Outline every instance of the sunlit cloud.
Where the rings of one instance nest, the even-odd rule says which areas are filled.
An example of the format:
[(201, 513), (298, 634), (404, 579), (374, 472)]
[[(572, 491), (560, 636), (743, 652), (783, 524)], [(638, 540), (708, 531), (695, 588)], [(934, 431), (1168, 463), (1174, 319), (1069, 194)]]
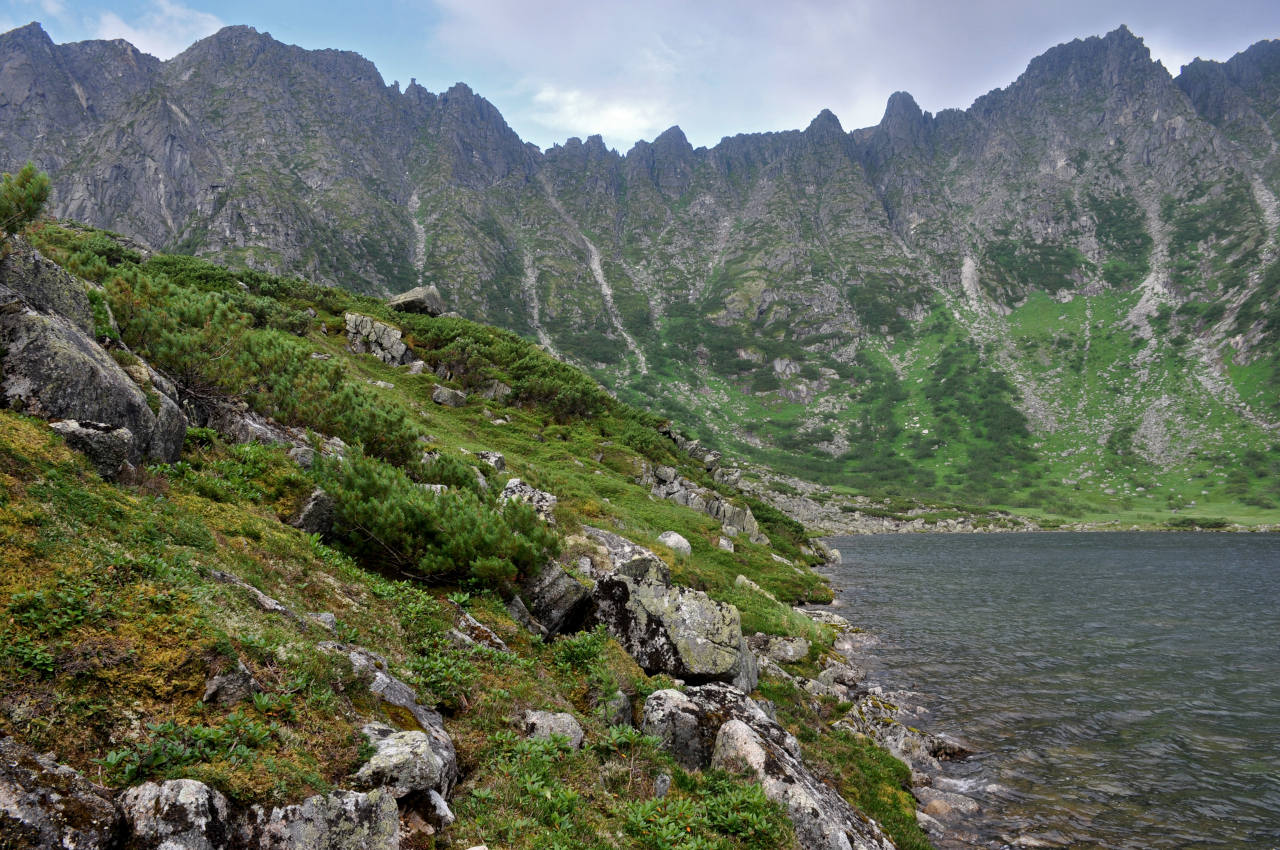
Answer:
[(193, 42), (211, 34), (224, 26), (223, 22), (215, 15), (186, 7), (169, 0), (154, 0), (150, 9), (130, 24), (113, 12), (104, 12), (99, 15), (94, 36), (101, 39), (125, 39), (144, 52), (162, 59), (171, 58), (187, 48)]

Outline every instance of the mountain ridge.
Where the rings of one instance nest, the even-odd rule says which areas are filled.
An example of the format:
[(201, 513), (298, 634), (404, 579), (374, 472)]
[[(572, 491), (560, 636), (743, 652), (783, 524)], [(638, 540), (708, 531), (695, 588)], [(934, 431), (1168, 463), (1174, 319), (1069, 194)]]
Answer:
[[(381, 294), (433, 283), (462, 315), (484, 318), (541, 342), (587, 368), (628, 398), (696, 423), (711, 442), (787, 464), (798, 451), (810, 475), (1003, 503), (1104, 470), (1049, 461), (1045, 454), (1109, 443), (1151, 467), (1116, 472), (1089, 499), (1131, 492), (1148, 473), (1172, 480), (1180, 463), (1203, 465), (1217, 439), (1196, 420), (1224, 418), (1232, 444), (1271, 451), (1278, 366), (1268, 346), (1280, 333), (1269, 318), (1280, 292), (1271, 281), (1280, 224), (1280, 123), (1263, 115), (1280, 92), (1273, 42), (1260, 42), (1225, 63), (1195, 62), (1174, 78), (1127, 27), (1050, 48), (1010, 84), (978, 98), (968, 109), (925, 113), (905, 91), (891, 95), (879, 125), (848, 131), (825, 109), (803, 129), (725, 137), (715, 147), (693, 147), (677, 125), (621, 154), (593, 135), (541, 150), (520, 140), (493, 105), (461, 83), (440, 94), (383, 84), (371, 62), (337, 51), (304, 51), (244, 28), (214, 34), (167, 63), (137, 66), (163, 82), (140, 92), (126, 79), (103, 104), (122, 111), (114, 118), (71, 112), (72, 76), (49, 64), (51, 106), (29, 119), (52, 129), (97, 121), (74, 152), (65, 131), (57, 144), (39, 146), (24, 124), (0, 135), (0, 150), (9, 161), (34, 157), (54, 178), (53, 212), (117, 229), (158, 246)], [(965, 372), (999, 377), (971, 388), (981, 396), (1009, 384), (1016, 440), (1038, 459), (1034, 475), (1008, 470), (988, 495), (956, 482), (955, 464), (977, 476), (991, 434), (926, 388), (941, 355), (964, 343)], [(0, 72), (5, 114), (32, 88), (11, 71), (84, 46), (51, 47), (26, 29), (0, 37), (0, 57), (22, 55)], [(1056, 329), (1037, 314), (1054, 309), (1041, 299), (1086, 308)], [(924, 446), (921, 433), (955, 420), (955, 439)], [(1108, 373), (1126, 389), (1113, 398), (1093, 373)], [(1140, 420), (1167, 397), (1167, 415), (1146, 427)], [(225, 50), (250, 52), (252, 61), (227, 61)], [(1180, 501), (1198, 495), (1185, 474)]]

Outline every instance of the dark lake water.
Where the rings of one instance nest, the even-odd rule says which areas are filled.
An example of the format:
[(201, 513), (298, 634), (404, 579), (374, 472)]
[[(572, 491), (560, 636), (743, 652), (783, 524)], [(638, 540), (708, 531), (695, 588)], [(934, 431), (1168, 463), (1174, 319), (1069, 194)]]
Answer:
[(872, 680), (917, 691), (932, 713), (932, 729), (958, 733), (982, 751), (977, 757), (946, 769), (983, 803), (982, 819), (1000, 844), (1113, 848), (1280, 848), (1280, 535), (1105, 533), (987, 535), (874, 535), (833, 539), (845, 562), (833, 572), (841, 614), (882, 638), (870, 651)]

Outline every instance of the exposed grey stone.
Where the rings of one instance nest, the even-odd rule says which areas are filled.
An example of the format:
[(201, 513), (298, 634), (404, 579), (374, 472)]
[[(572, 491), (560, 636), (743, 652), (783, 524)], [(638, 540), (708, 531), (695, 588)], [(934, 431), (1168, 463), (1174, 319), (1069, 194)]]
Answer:
[(310, 446), (296, 446), (289, 451), (289, 455), (298, 465), (304, 469), (310, 469), (314, 462), (315, 452)]
[(405, 365), (415, 359), (408, 347), (403, 341), (401, 330), (363, 315), (352, 313), (345, 313), (344, 319), (349, 348), (353, 353), (369, 353), (390, 365)]
[(632, 542), (615, 533), (584, 525), (584, 533), (604, 547), (609, 559), (613, 572), (641, 581), (651, 581), (661, 583), (670, 583), (670, 567), (650, 550)]
[(330, 612), (310, 612), (305, 615), (307, 619), (324, 629), (332, 633), (336, 631), (337, 621), (335, 615)]
[(528, 608), (550, 635), (573, 632), (579, 630), (590, 614), (591, 604), (591, 591), (566, 571), (559, 563), (549, 562), (535, 574), (522, 579), (520, 583), (520, 595)]
[(755, 582), (740, 573), (735, 579), (735, 586), (741, 588), (746, 589), (763, 596), (773, 602), (781, 604), (775, 596)]
[(669, 792), (672, 781), (672, 776), (667, 773), (661, 773), (654, 779), (654, 797), (658, 799), (663, 799)]
[(688, 689), (684, 694), (673, 690), (656, 691), (645, 701), (643, 731), (658, 738), (679, 764), (690, 770), (713, 767), (754, 772), (767, 796), (787, 809), (801, 846), (823, 850), (892, 850), (892, 845), (879, 829), (804, 766), (796, 739), (767, 715), (763, 709), (738, 689), (716, 683)]
[(187, 425), (181, 413), (160, 405), (164, 420), (159, 422), (142, 388), (79, 326), (62, 315), (37, 311), (15, 291), (0, 283), (0, 387), (5, 405), (45, 419), (63, 419), (104, 424), (128, 430), (133, 436), (127, 461), (136, 466), (146, 458), (169, 462), (177, 459)]
[(432, 393), (432, 400), (438, 404), (450, 407), (460, 407), (466, 404), (466, 394), (460, 391), (449, 388), (442, 385), (437, 385)]
[(50, 427), (61, 435), (70, 447), (84, 454), (104, 480), (115, 481), (125, 468), (133, 452), (134, 436), (127, 428), (96, 422), (82, 422), (68, 419), (52, 423)]
[(414, 288), (388, 299), (388, 304), (391, 308), (411, 313), (422, 313), (436, 318), (447, 311), (447, 307), (437, 288), (433, 284)]
[(323, 642), (316, 645), (322, 650), (347, 657), (356, 675), (365, 681), (370, 692), (379, 697), (387, 704), (408, 711), (421, 730), (427, 733), (431, 740), (433, 751), (440, 760), (440, 778), (436, 786), (445, 797), (449, 794), (458, 777), (457, 755), (453, 740), (446, 730), (443, 719), (439, 713), (419, 703), (416, 692), (409, 686), (391, 674), (385, 659), (365, 648), (336, 642)]
[(57, 763), (50, 756), (38, 754), (9, 737), (0, 737), (0, 846), (14, 850), (49, 850), (53, 848), (75, 848), (79, 850), (108, 850), (116, 846), (121, 826), (119, 814), (104, 790), (93, 785), (72, 768)]
[(548, 634), (546, 628), (534, 618), (521, 598), (516, 594), (507, 603), (506, 607), (513, 620), (530, 632), (544, 637)]
[(126, 790), (120, 799), (120, 806), (129, 829), (128, 846), (137, 850), (223, 850), (230, 845), (234, 830), (230, 819), (227, 800), (221, 793), (198, 781), (187, 779), (178, 779), (159, 783), (149, 782)]
[(768, 544), (768, 538), (761, 532), (754, 516), (748, 508), (734, 504), (713, 490), (703, 487), (688, 479), (681, 477), (668, 467), (658, 467), (655, 471), (656, 482), (651, 489), (653, 495), (675, 502), (712, 517), (721, 523), (729, 537), (734, 535), (729, 532), (729, 527), (746, 533), (753, 543)]
[(395, 796), (377, 789), (368, 792), (338, 791), (309, 798), (296, 805), (266, 809), (253, 807), (253, 819), (243, 828), (241, 842), (260, 850), (399, 850), (399, 814)]
[(754, 689), (758, 676), (755, 660), (741, 632), (739, 611), (731, 605), (713, 600), (701, 591), (647, 581), (636, 581), (626, 576), (616, 574), (598, 577), (593, 593), (596, 606), (596, 617), (645, 671), (651, 674), (662, 672), (692, 682), (721, 681), (736, 683), (746, 690)]
[(558, 500), (553, 494), (531, 487), (518, 478), (512, 478), (505, 485), (500, 495), (500, 499), (504, 501), (513, 500), (525, 502), (531, 505), (540, 518), (551, 525), (555, 525), (554, 510)]
[(355, 780), (364, 788), (380, 788), (399, 798), (411, 793), (436, 789), (440, 782), (443, 768), (440, 758), (433, 750), (431, 737), (422, 731), (397, 731), (384, 723), (369, 723), (362, 728), (363, 734), (374, 747), (375, 752), (356, 774)]
[(336, 504), (333, 498), (322, 489), (316, 488), (312, 492), (296, 516), (289, 520), (289, 524), (309, 534), (327, 535), (332, 529), (336, 508)]
[(506, 469), (505, 457), (500, 452), (494, 451), (482, 451), (476, 452), (476, 457), (488, 464), (496, 470), (500, 472)]
[(237, 660), (236, 670), (210, 678), (207, 682), (202, 701), (207, 704), (226, 706), (233, 705), (248, 700), (259, 690), (259, 686), (243, 663)]
[(38, 252), (20, 234), (9, 237), (7, 251), (0, 251), (0, 283), (16, 291), (37, 311), (64, 316), (86, 335), (92, 335), (94, 331), (93, 313), (86, 291), (87, 283), (74, 276)]
[(732, 540), (726, 536), (720, 536), (717, 541), (717, 545), (719, 549), (730, 552), (735, 552), (735, 546)]
[(525, 734), (533, 738), (548, 739), (554, 735), (566, 738), (571, 748), (581, 748), (585, 735), (581, 726), (571, 714), (560, 712), (555, 713), (544, 711), (525, 711), (521, 717), (520, 723)]
[(677, 532), (671, 531), (664, 531), (658, 536), (658, 541), (671, 549), (679, 555), (688, 556), (692, 554), (691, 546), (688, 540)]
[(804, 660), (807, 656), (810, 648), (810, 642), (803, 638), (768, 635), (758, 633), (748, 638), (748, 644), (757, 654), (768, 658), (776, 663), (793, 663)]

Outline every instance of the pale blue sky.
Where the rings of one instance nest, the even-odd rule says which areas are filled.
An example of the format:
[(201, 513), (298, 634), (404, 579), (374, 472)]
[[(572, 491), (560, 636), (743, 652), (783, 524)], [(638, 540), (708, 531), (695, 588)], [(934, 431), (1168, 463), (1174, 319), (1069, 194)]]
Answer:
[(610, 145), (626, 151), (637, 138), (651, 139), (672, 124), (679, 124), (695, 145), (710, 145), (734, 133), (801, 128), (824, 107), (833, 110), (848, 130), (877, 123), (890, 93), (907, 89), (927, 111), (968, 106), (977, 96), (1013, 81), (1029, 60), (1055, 44), (1128, 25), (1172, 72), (1195, 56), (1224, 60), (1258, 40), (1280, 37), (1280, 0), (1078, 0), (1068, 3), (1019, 0), (648, 0), (642, 3), (571, 0), (369, 0), (360, 4), (327, 0), (0, 0), (0, 32), (38, 19), (56, 42), (122, 37), (164, 59), (225, 24), (248, 24), (282, 41), (307, 47), (351, 49), (374, 61), (388, 83), (414, 78), (434, 92), (462, 80), (494, 103), (521, 137), (544, 148), (572, 136), (601, 133)]

